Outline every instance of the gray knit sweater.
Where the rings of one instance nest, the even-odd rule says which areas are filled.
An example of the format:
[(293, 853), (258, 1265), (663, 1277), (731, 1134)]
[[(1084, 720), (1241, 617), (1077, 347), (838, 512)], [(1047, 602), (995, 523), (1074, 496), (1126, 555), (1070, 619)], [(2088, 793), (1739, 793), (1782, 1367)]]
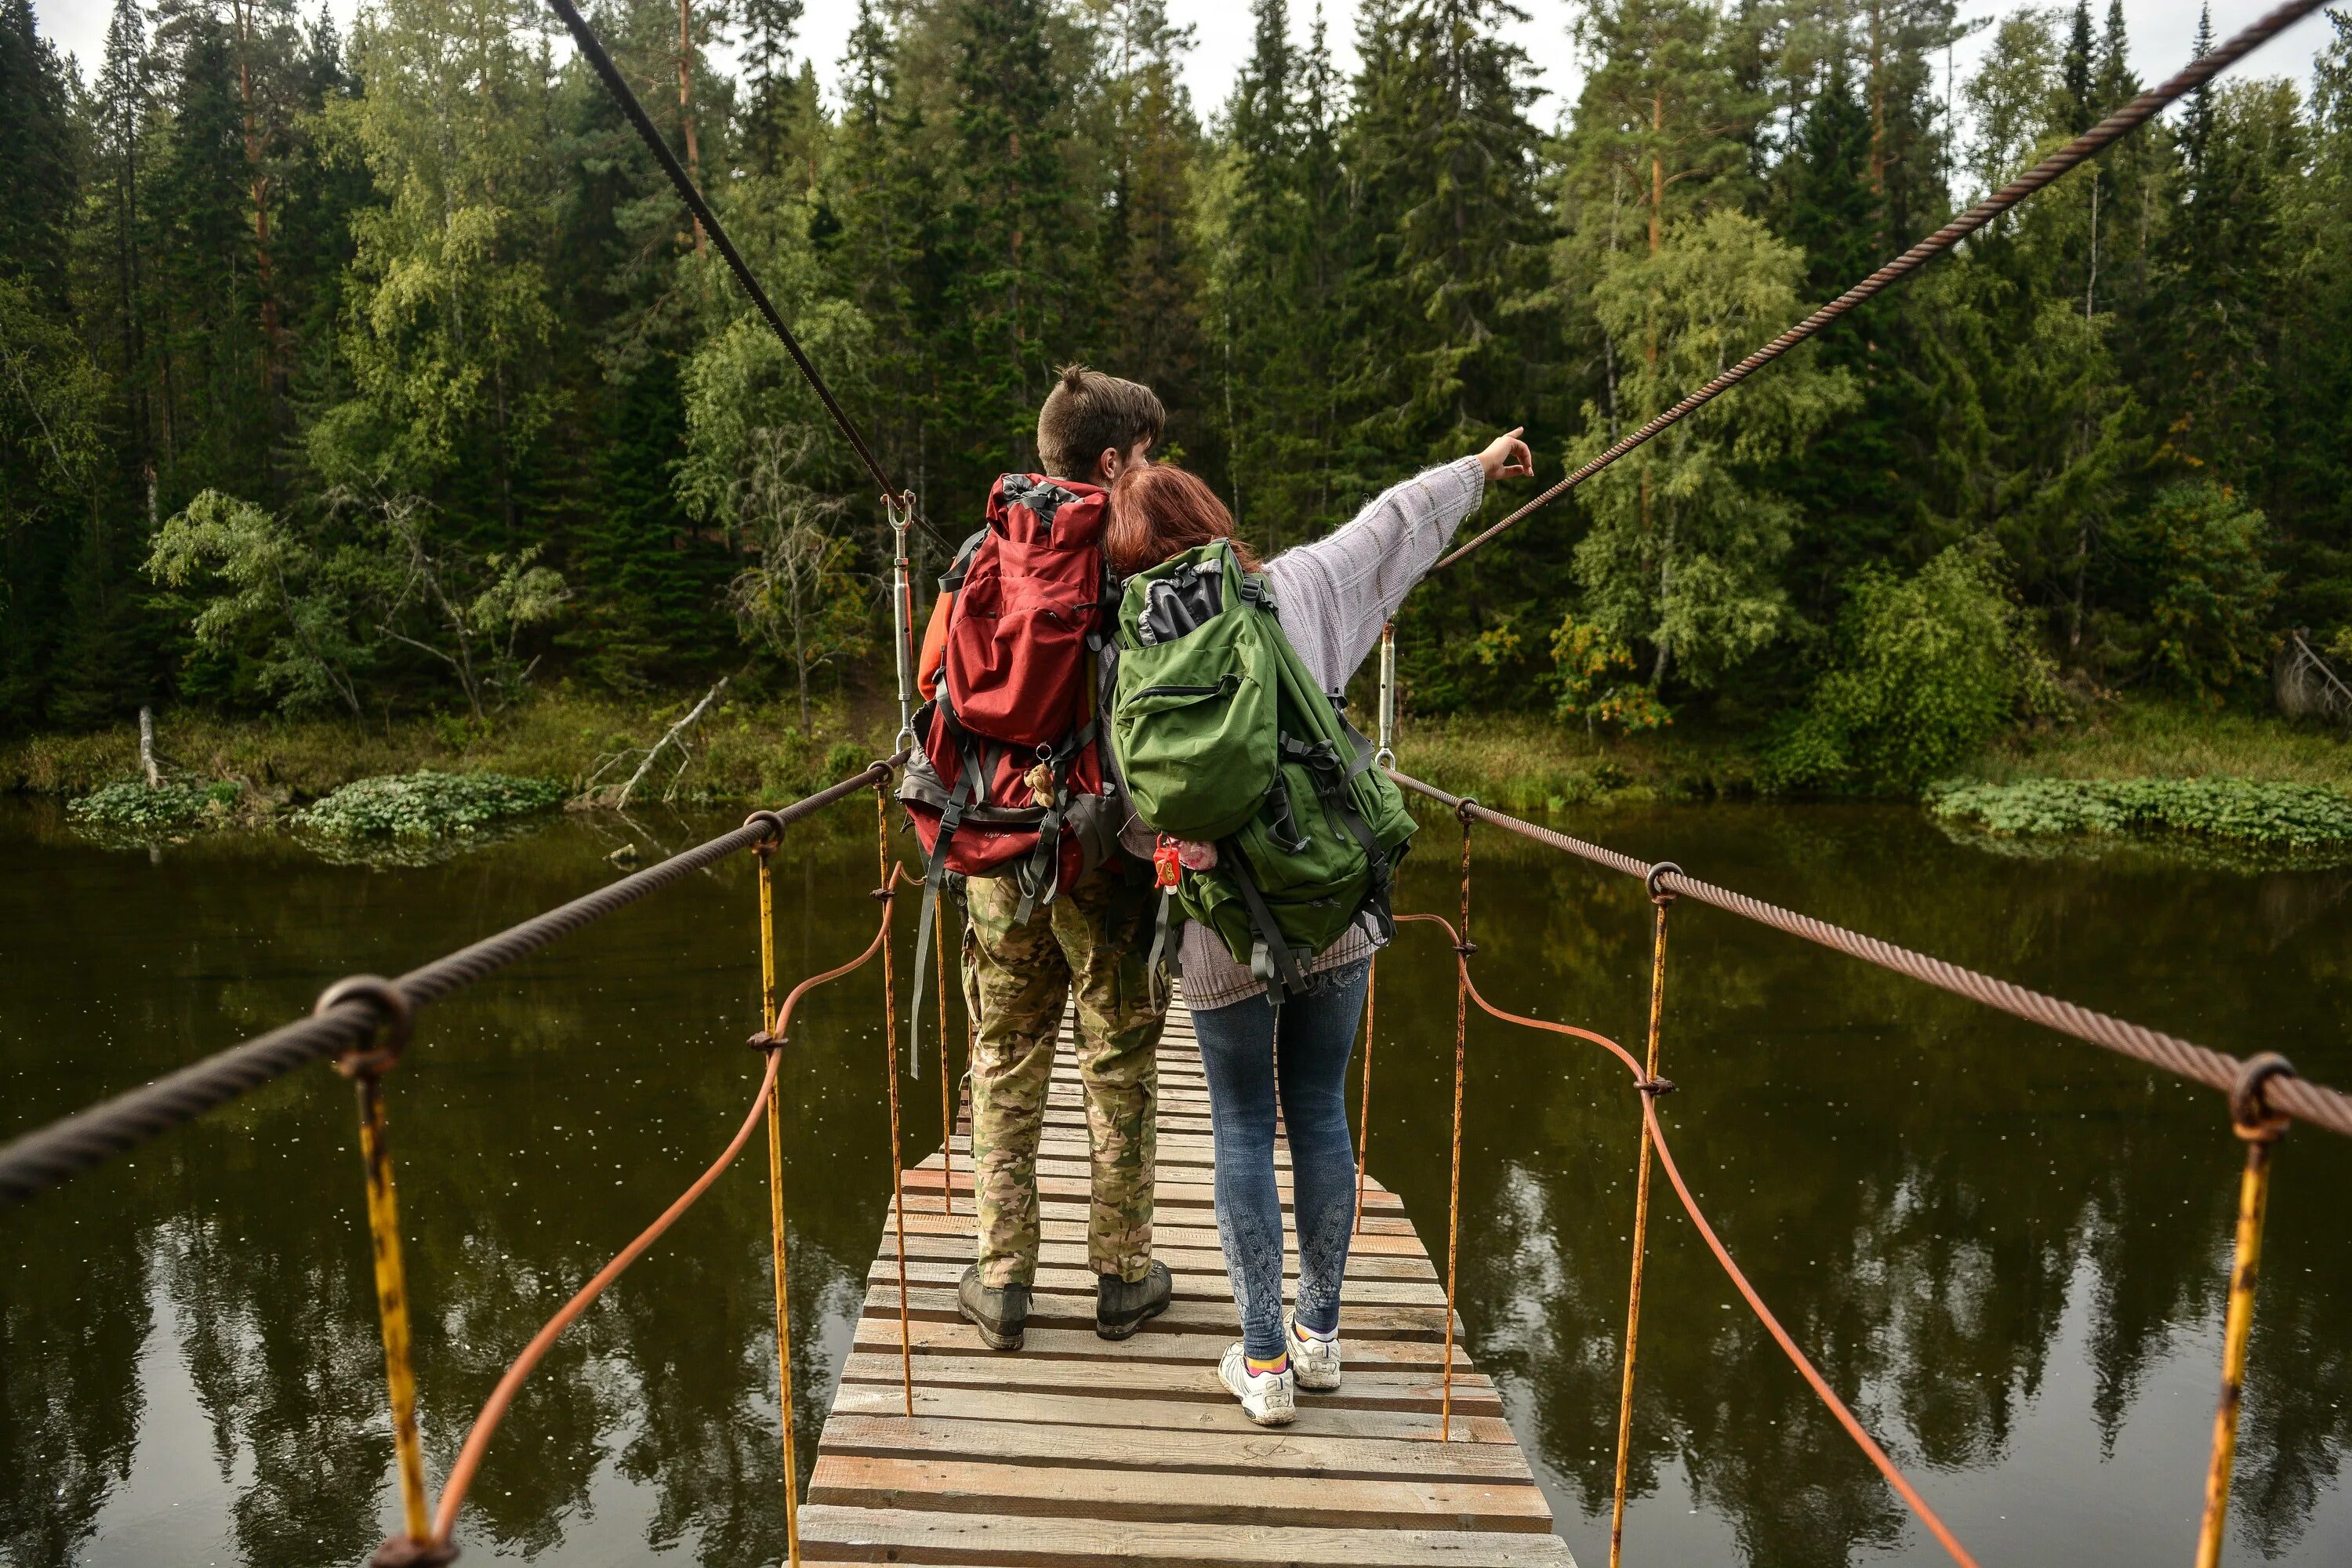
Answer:
[[(1283, 629), (1302, 661), (1326, 690), (1338, 694), (1378, 643), (1380, 633), (1410, 592), (1444, 552), (1458, 526), (1483, 499), (1484, 473), (1475, 456), (1425, 472), (1389, 489), (1366, 506), (1349, 523), (1319, 540), (1285, 552), (1265, 565)], [(1266, 987), (1205, 928), (1193, 923), (1184, 932), (1181, 955), (1186, 1002), (1195, 1011), (1217, 1008), (1260, 994)], [(1372, 933), (1361, 925), (1315, 960), (1310, 972), (1320, 973), (1362, 961), (1375, 949)], [(1140, 853), (1150, 853), (1150, 829), (1140, 829)]]

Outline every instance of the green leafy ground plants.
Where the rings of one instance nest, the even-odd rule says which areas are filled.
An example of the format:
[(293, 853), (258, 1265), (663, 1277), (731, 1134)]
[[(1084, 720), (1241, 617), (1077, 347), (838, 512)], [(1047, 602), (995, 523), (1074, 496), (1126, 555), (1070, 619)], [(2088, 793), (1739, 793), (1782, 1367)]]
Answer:
[(105, 835), (147, 839), (180, 834), (201, 827), (225, 825), (229, 821), (244, 792), (236, 783), (166, 784), (152, 788), (138, 780), (109, 784), (70, 803), (67, 813), (75, 823)]
[(471, 837), (554, 807), (565, 797), (563, 786), (551, 780), (491, 773), (452, 774), (425, 770), (407, 774), (364, 779), (344, 786), (291, 818), (297, 826), (323, 837), (346, 841), (381, 840), (413, 841)]
[(2173, 834), (2295, 855), (2352, 852), (2352, 797), (2327, 786), (2210, 776), (2176, 779), (2136, 778), (2106, 781), (2026, 778), (2008, 783), (1947, 784), (1930, 788), (1928, 809), (1945, 823), (1974, 827), (2000, 837), (2047, 837)]

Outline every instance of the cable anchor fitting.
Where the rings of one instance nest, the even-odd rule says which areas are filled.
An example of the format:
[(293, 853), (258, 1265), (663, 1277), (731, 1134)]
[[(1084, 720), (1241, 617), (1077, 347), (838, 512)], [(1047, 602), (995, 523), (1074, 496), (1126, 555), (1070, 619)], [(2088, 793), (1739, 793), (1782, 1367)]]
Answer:
[(2264, 1087), (2273, 1078), (2299, 1076), (2285, 1056), (2273, 1051), (2255, 1054), (2241, 1064), (2229, 1093), (2233, 1129), (2239, 1137), (2250, 1142), (2268, 1143), (2283, 1136), (2292, 1122), (2287, 1114), (2272, 1110), (2264, 1099)]
[(347, 1002), (365, 1002), (375, 1011), (373, 1046), (344, 1050), (335, 1060), (337, 1070), (347, 1078), (380, 1077), (397, 1065), (413, 1035), (414, 1010), (405, 994), (392, 982), (379, 975), (359, 974), (338, 981), (322, 993), (314, 1005), (313, 1016), (323, 1016)]
[(750, 828), (757, 825), (761, 828), (761, 835), (752, 847), (755, 852), (765, 857), (780, 845), (787, 825), (782, 816), (773, 810), (761, 809), (750, 813), (743, 821), (742, 827)]
[(1467, 828), (1475, 819), (1475, 814), (1482, 808), (1475, 796), (1465, 795), (1457, 801), (1454, 809), (1458, 820)]
[(1674, 1092), (1678, 1086), (1672, 1080), (1660, 1076), (1636, 1080), (1635, 1087), (1638, 1092), (1653, 1099)]
[(1677, 895), (1661, 887), (1662, 879), (1669, 874), (1679, 878), (1686, 875), (1678, 864), (1669, 860), (1654, 863), (1646, 874), (1645, 882), (1649, 896), (1653, 902), (1661, 906), (1672, 905)]

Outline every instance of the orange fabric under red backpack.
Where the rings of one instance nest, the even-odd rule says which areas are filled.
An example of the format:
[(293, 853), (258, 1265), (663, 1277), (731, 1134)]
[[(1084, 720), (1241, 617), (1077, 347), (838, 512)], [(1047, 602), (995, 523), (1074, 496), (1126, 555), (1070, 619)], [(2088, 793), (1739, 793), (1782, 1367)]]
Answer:
[(967, 542), (940, 584), (944, 600), (927, 633), (919, 676), (930, 700), (912, 721), (921, 743), (909, 759), (898, 794), (926, 853), (908, 1026), (910, 1056), (918, 1028), (924, 973), (941, 891), (949, 877), (1012, 877), (1021, 890), (1018, 922), (1118, 850), (1116, 814), (1106, 790), (1097, 679), (1116, 601), (1101, 546), (1108, 493), (1097, 486), (1032, 474), (1006, 474), (991, 488), (986, 527)]

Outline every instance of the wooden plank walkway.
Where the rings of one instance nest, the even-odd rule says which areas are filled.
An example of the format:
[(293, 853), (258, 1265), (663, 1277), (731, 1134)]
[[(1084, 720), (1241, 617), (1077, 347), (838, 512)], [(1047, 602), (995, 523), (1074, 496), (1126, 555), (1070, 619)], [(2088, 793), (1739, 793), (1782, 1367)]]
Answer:
[[(1160, 1051), (1155, 1253), (1174, 1274), (1172, 1307), (1126, 1342), (1106, 1342), (1093, 1333), (1095, 1278), (1087, 1264), (1087, 1129), (1066, 1019), (1039, 1161), (1043, 1247), (1024, 1352), (992, 1353), (956, 1313), (956, 1286), (973, 1254), (968, 1124), (957, 1134), (950, 1213), (938, 1153), (905, 1174), (915, 1415), (906, 1415), (901, 1381), (895, 1241), (887, 1218), (853, 1347), (824, 1430), (800, 1530), (806, 1563), (897, 1562), (948, 1565), (1294, 1565), (1297, 1568), (1575, 1568), (1487, 1380), (1455, 1342), (1452, 1442), (1438, 1442), (1445, 1309), (1443, 1282), (1395, 1195), (1368, 1181), (1362, 1232), (1352, 1248), (1342, 1321), (1347, 1363), (1339, 1392), (1299, 1394), (1299, 1418), (1286, 1429), (1254, 1426), (1215, 1377), (1216, 1361), (1239, 1331), (1213, 1218), (1207, 1091), (1188, 1014), (1171, 1007)], [(1277, 1144), (1278, 1175), (1287, 1192), (1287, 1153)]]

